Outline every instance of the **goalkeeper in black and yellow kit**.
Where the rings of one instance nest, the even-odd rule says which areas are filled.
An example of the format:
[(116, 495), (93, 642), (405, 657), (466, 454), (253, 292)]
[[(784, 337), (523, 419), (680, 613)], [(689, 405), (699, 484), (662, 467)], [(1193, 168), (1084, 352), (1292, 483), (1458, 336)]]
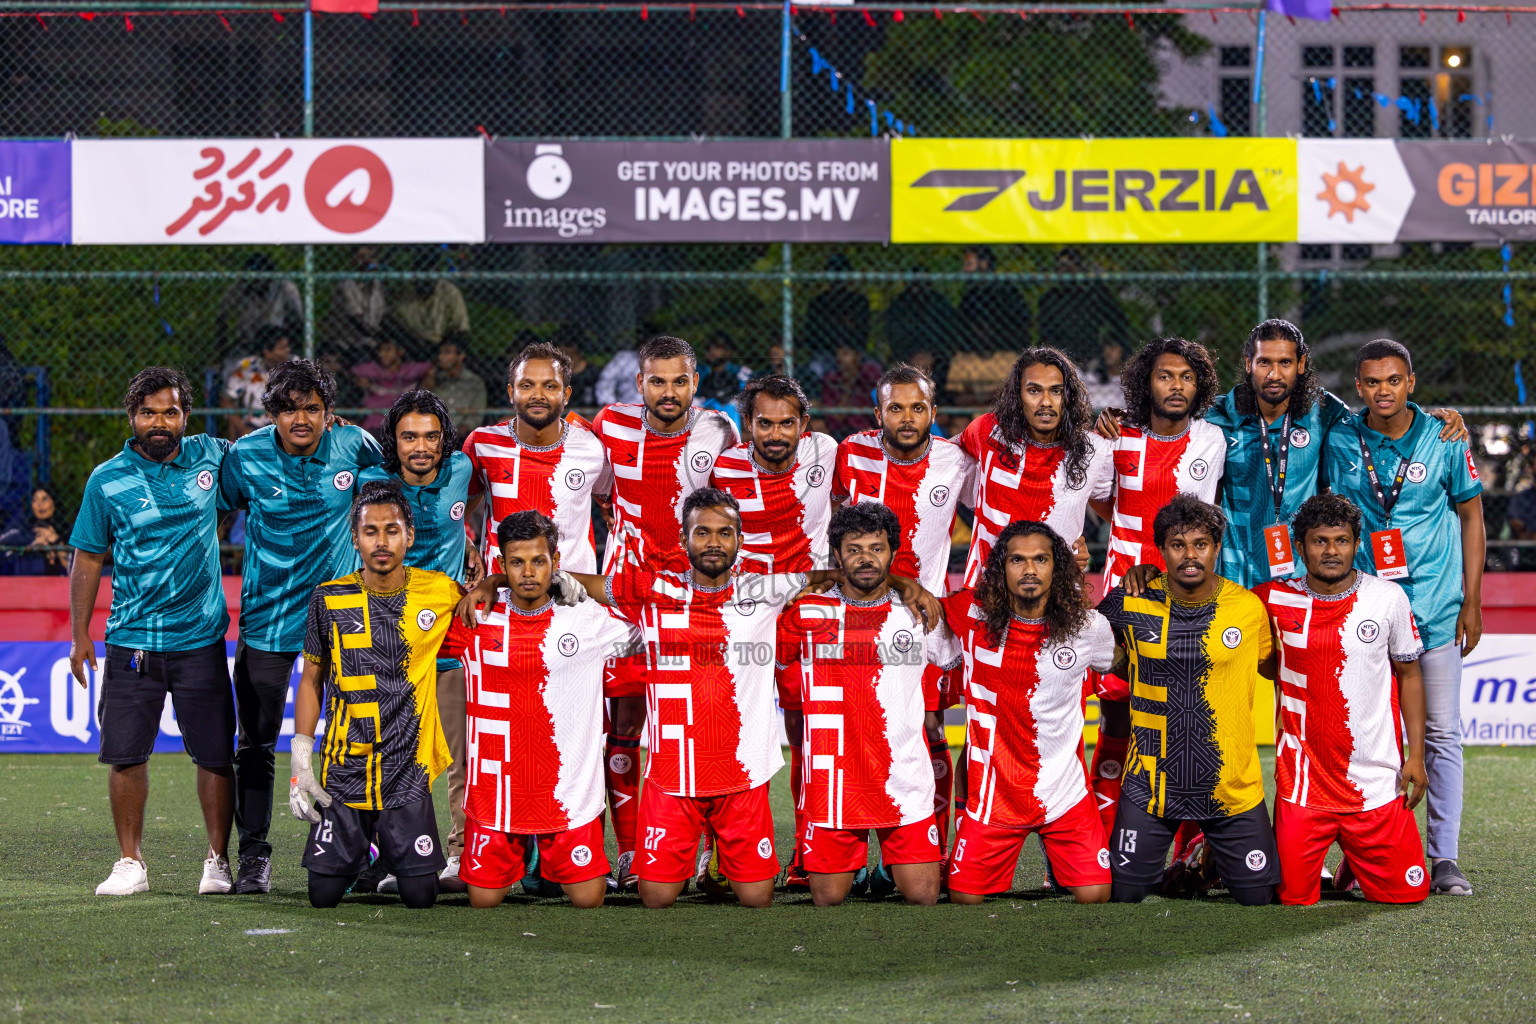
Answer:
[(1112, 901), (1139, 902), (1162, 878), (1167, 849), (1182, 821), (1199, 822), (1217, 872), (1235, 899), (1245, 905), (1268, 904), (1280, 878), (1274, 834), (1267, 811), (1253, 723), (1253, 707), (1259, 664), (1271, 656), (1272, 640), (1266, 609), (1253, 593), (1215, 574), (1226, 521), (1218, 507), (1179, 494), (1157, 513), (1152, 531), (1169, 571), (1150, 580), (1139, 597), (1127, 596), (1124, 584), (1111, 590), (1098, 607), (1115, 630), (1129, 680), (1132, 735), (1111, 843)]
[[(309, 872), (308, 893), (313, 907), (335, 907), (367, 865), (371, 840), (377, 835), (383, 862), (398, 879), (403, 904), (422, 909), (436, 902), (438, 873), (445, 865), (430, 791), (432, 782), (452, 761), (436, 704), (436, 659), (463, 590), (444, 573), (407, 567), (403, 559), (414, 538), (411, 508), (396, 483), (366, 484), (351, 508), (353, 541), (364, 563), (359, 571), (316, 587), (311, 600), (303, 652), (306, 662), (296, 697), (290, 810), (312, 826), (302, 863)], [(313, 762), (314, 734), (324, 697), (326, 725), (316, 778)]]

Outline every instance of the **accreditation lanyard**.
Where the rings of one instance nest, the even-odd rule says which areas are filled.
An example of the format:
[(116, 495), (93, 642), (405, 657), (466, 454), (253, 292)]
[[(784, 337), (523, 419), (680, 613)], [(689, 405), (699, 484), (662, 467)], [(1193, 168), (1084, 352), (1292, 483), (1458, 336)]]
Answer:
[(1389, 528), (1391, 524), (1392, 512), (1400, 496), (1410, 460), (1400, 456), (1398, 464), (1390, 491), (1384, 491), (1375, 463), (1374, 456), (1357, 426), (1356, 431), (1364, 466), (1376, 500), (1382, 509)]
[(1272, 452), (1269, 437), (1269, 428), (1261, 415), (1258, 420), (1267, 479), (1274, 507), (1276, 522), (1284, 522), (1283, 504), (1286, 481), (1292, 422), (1291, 415), (1288, 410), (1283, 416), (1280, 433)]

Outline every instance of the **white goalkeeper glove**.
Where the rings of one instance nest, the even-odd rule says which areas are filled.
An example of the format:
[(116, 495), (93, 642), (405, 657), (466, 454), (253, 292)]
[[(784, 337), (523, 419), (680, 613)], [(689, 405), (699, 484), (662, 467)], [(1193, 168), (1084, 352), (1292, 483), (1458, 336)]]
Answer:
[(332, 802), (332, 798), (317, 782), (312, 769), (312, 753), (314, 737), (295, 735), (291, 742), (291, 765), (293, 774), (291, 780), (289, 803), (290, 810), (294, 817), (314, 823), (321, 822), (321, 815), (311, 804), (310, 798), (321, 807), (328, 807)]
[(591, 599), (585, 587), (566, 571), (557, 569), (552, 575), (550, 590), (550, 595), (558, 605), (570, 607)]

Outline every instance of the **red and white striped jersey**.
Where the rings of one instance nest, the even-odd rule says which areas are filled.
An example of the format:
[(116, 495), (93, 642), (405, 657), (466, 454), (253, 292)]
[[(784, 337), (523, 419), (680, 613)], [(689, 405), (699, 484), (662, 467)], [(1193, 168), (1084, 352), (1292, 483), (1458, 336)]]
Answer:
[(1096, 611), (1089, 611), (1087, 624), (1074, 636), (1046, 643), (1044, 622), (1013, 617), (1000, 646), (992, 646), (982, 610), (974, 603), (974, 590), (963, 590), (943, 600), (947, 619), (963, 646), (970, 790), (966, 813), (980, 822), (1007, 827), (1036, 828), (1058, 819), (1088, 795), (1081, 755), (1088, 670), (1107, 672), (1114, 662), (1115, 642), (1109, 622)]
[(561, 441), (550, 447), (527, 446), (518, 441), (513, 420), (476, 429), (466, 438), (462, 448), (474, 466), (469, 489), (470, 497), (489, 493), (488, 519), (482, 550), (490, 574), (500, 571), (496, 532), (499, 522), (516, 512), (531, 510), (548, 516), (557, 526), (561, 567), (571, 571), (593, 573), (597, 568), (591, 520), (592, 495), (607, 495), (612, 486), (607, 459), (596, 435), (579, 424), (567, 422)]
[(551, 833), (586, 824), (602, 814), (605, 804), (603, 765), (603, 668), (605, 659), (629, 647), (639, 631), (594, 601), (568, 607), (550, 604), (532, 613), (510, 606), (507, 591), (502, 589), (485, 620), (470, 630), (455, 619), (446, 644), (463, 646), (462, 659), (466, 667), (467, 755), (466, 814), (487, 828), (521, 834)]
[(802, 572), (825, 568), (829, 565), (827, 530), (831, 513), (831, 495), (837, 443), (825, 433), (806, 433), (798, 442), (796, 461), (790, 470), (768, 474), (751, 458), (751, 444), (741, 443), (721, 453), (715, 463), (711, 485), (733, 495), (738, 500), (742, 521), (742, 543), (737, 568), (749, 573)]
[(1264, 582), (1253, 591), (1267, 607), (1276, 640), (1281, 705), (1275, 758), (1278, 797), (1298, 805), (1333, 812), (1371, 811), (1395, 799), (1402, 760), (1397, 692), (1390, 662), (1417, 660), (1424, 650), (1404, 590), (1397, 584), (1360, 571), (1352, 589), (1337, 595), (1314, 594), (1304, 578)]
[(925, 633), (921, 617), (890, 592), (874, 602), (856, 602), (836, 590), (799, 600), (779, 617), (778, 638), (779, 679), (786, 710), (803, 710), (803, 763), (806, 767), (799, 805), (813, 825), (837, 829), (884, 828), (913, 823), (932, 815), (935, 788), (933, 767), (924, 730), (923, 674), (927, 664), (946, 669), (960, 664), (960, 646), (948, 628)]
[(783, 765), (774, 700), (775, 621), (779, 612), (808, 582), (804, 574), (743, 575), (716, 589), (694, 587), (689, 575), (626, 568), (606, 580), (608, 601), (625, 618), (640, 624), (646, 651), (647, 748), (645, 782), (675, 796), (704, 797), (743, 791), (766, 783)]
[(839, 445), (832, 500), (853, 503), (868, 501), (886, 504), (896, 515), (902, 529), (902, 543), (891, 566), (891, 574), (914, 579), (936, 596), (947, 593), (947, 573), (953, 524), (960, 502), (970, 506), (976, 464), (956, 443), (943, 438), (931, 437), (925, 455), (908, 463), (890, 458), (881, 445), (882, 431), (875, 429), (847, 436)]
[(976, 512), (966, 566), (965, 586), (977, 586), (997, 537), (1007, 525), (1020, 519), (1044, 523), (1071, 545), (1083, 534), (1088, 502), (1109, 500), (1112, 493), (1113, 463), (1111, 443), (1090, 431), (1087, 436), (1092, 449), (1083, 480), (1074, 486), (1069, 476), (1064, 444), (1042, 444), (1028, 440), (1012, 444), (1004, 440), (994, 414), (988, 413), (972, 421), (960, 437), (960, 446), (977, 461)]
[(1115, 483), (1108, 570), (1105, 579), (1105, 592), (1117, 585), (1127, 570), (1138, 564), (1152, 564), (1166, 569), (1153, 539), (1153, 521), (1156, 514), (1176, 493), (1190, 494), (1206, 502), (1213, 502), (1224, 468), (1227, 444), (1223, 430), (1203, 420), (1192, 420), (1187, 430), (1176, 437), (1165, 437), (1139, 427), (1123, 425), (1113, 450)]
[(692, 408), (687, 428), (676, 434), (657, 433), (645, 421), (643, 404), (613, 404), (602, 409), (593, 420), (593, 429), (606, 451), (613, 476), (613, 524), (604, 558), (604, 574), (612, 574), (622, 566), (685, 573), (690, 567), (680, 541), (682, 504), (693, 491), (708, 486), (717, 455), (740, 441), (734, 423), (722, 413)]

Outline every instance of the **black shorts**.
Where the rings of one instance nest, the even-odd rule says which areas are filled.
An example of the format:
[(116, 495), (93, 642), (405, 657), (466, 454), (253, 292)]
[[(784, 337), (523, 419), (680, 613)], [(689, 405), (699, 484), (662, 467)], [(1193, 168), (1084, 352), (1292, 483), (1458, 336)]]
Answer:
[(104, 764), (129, 765), (147, 762), (154, 749), (167, 692), (169, 691), (185, 750), (199, 767), (215, 769), (232, 765), (235, 715), (225, 644), (222, 640), (191, 650), (166, 652), (142, 651), (137, 668), (133, 663), (137, 652), (132, 648), (106, 645), (98, 711), (101, 740), (98, 760)]
[(317, 807), (323, 820), (313, 824), (301, 863), (304, 868), (319, 874), (344, 877), (357, 876), (368, 866), (370, 845), (377, 834), (382, 864), (397, 877), (408, 877), (438, 873), (447, 865), (438, 832), (432, 799), (429, 795), (402, 807), (375, 811), (359, 810), (334, 800), (329, 807)]
[[(1250, 810), (1234, 816), (1207, 819), (1199, 821), (1220, 878), (1229, 887), (1253, 887), (1279, 884), (1280, 874), (1275, 836), (1266, 807), (1261, 802)], [(1133, 800), (1120, 799), (1110, 843), (1112, 877), (1117, 882), (1135, 885), (1155, 885), (1162, 880), (1167, 852), (1182, 819), (1154, 816)]]

